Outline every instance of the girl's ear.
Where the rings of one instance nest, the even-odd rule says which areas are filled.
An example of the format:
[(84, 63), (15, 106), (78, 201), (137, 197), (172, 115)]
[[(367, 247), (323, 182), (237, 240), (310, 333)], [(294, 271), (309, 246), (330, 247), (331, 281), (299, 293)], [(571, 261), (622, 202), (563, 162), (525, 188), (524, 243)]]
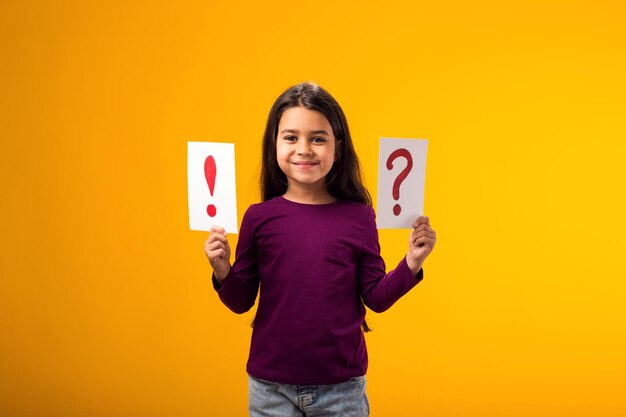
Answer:
[(336, 143), (335, 153), (334, 162), (338, 161), (341, 157), (341, 149), (342, 141), (340, 140), (339, 139)]

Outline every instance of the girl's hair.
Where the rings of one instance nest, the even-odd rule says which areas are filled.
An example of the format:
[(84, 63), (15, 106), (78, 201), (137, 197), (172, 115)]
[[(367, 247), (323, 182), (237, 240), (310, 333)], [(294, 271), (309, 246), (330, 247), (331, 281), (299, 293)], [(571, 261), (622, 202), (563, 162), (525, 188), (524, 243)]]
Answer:
[(331, 125), (336, 141), (336, 160), (326, 178), (326, 185), (329, 192), (337, 198), (353, 201), (372, 206), (371, 196), (363, 184), (359, 161), (354, 149), (346, 118), (337, 101), (325, 90), (317, 84), (310, 82), (303, 82), (289, 88), (279, 96), (272, 106), (268, 118), (263, 140), (261, 179), (261, 193), (263, 202), (282, 195), (287, 191), (287, 180), (285, 175), (279, 167), (276, 156), (276, 145), (279, 123), (284, 111), (293, 107), (301, 107), (319, 112), (324, 115)]
[[(263, 140), (261, 180), (261, 193), (263, 202), (282, 195), (287, 191), (287, 178), (278, 165), (276, 154), (276, 145), (279, 123), (284, 111), (293, 107), (301, 107), (319, 112), (324, 115), (329, 122), (336, 140), (336, 160), (326, 178), (326, 185), (328, 190), (334, 197), (357, 202), (371, 206), (371, 196), (363, 184), (359, 161), (354, 149), (346, 118), (338, 102), (325, 90), (317, 84), (310, 82), (303, 82), (289, 88), (278, 97), (271, 108), (268, 118)], [(362, 327), (365, 332), (372, 331), (364, 319)]]

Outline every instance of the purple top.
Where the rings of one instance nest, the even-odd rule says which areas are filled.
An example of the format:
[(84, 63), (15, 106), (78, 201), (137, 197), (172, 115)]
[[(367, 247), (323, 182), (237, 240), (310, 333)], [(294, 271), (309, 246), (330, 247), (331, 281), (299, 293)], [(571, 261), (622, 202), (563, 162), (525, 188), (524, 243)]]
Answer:
[(423, 279), (423, 269), (414, 277), (403, 256), (396, 269), (386, 274), (384, 261), (381, 256), (374, 211), (370, 206), (348, 201), (339, 201), (321, 205), (301, 204), (278, 197), (271, 200), (250, 206), (243, 218), (234, 264), (221, 288), (213, 276), (213, 284), (224, 304), (236, 313), (246, 312), (253, 306), (260, 286), (259, 306), (255, 317), (247, 372), (258, 378), (278, 383), (301, 385), (336, 384), (366, 373), (368, 362), (364, 336), (360, 327), (365, 317), (364, 304), (377, 313), (384, 311)]

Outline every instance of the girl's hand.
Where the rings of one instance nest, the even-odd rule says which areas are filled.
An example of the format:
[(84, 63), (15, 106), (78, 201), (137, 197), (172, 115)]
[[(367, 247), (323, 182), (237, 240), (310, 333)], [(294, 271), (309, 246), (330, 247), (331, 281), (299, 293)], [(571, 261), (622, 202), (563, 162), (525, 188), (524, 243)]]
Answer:
[(432, 251), (436, 242), (436, 232), (431, 228), (429, 218), (426, 216), (421, 216), (412, 224), (413, 230), (411, 233), (409, 240), (409, 249), (406, 258), (407, 264), (414, 274), (417, 274), (421, 268), (426, 258)]
[(216, 278), (221, 285), (230, 270), (230, 247), (227, 239), (225, 230), (221, 227), (217, 226), (211, 226), (211, 233), (204, 245), (204, 249), (208, 259), (213, 269)]

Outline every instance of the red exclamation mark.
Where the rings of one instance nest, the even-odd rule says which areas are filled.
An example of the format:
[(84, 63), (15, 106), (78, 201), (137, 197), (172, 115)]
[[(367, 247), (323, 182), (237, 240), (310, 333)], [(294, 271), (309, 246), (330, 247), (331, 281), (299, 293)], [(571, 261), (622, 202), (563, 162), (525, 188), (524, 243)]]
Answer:
[[(208, 185), (211, 196), (213, 196), (216, 177), (216, 165), (213, 156), (208, 156), (205, 161), (204, 167), (205, 175), (206, 180)], [(207, 205), (207, 213), (210, 217), (214, 217), (216, 214), (216, 207), (212, 204)]]

